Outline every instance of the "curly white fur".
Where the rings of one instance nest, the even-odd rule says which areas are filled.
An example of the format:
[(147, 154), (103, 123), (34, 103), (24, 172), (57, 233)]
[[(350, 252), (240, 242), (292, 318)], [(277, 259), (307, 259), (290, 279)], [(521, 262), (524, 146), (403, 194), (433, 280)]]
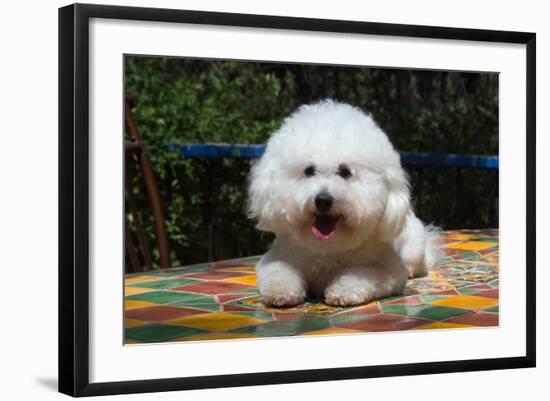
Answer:
[[(384, 133), (367, 114), (349, 105), (328, 100), (311, 105), (304, 105), (284, 121), (282, 126), (268, 141), (265, 153), (252, 167), (249, 189), (249, 215), (257, 220), (259, 229), (275, 233), (276, 238), (271, 248), (262, 258), (256, 267), (259, 290), (265, 303), (277, 306), (300, 304), (306, 296), (324, 297), (326, 303), (336, 305), (357, 305), (378, 298), (403, 292), (407, 278), (424, 274), (437, 263), (439, 249), (437, 231), (424, 226), (415, 215), (409, 204), (409, 184), (397, 153)], [(319, 201), (319, 195), (330, 198), (324, 204)]]

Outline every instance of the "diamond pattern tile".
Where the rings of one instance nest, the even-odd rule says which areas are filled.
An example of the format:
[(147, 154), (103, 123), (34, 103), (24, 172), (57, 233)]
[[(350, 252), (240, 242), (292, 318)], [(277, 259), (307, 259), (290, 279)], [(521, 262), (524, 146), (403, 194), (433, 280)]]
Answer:
[(306, 300), (304, 304), (288, 308), (272, 308), (264, 305), (257, 289), (254, 267), (259, 257), (203, 264), (125, 275), (125, 344), (183, 341), (203, 341), (266, 337), (324, 335), (335, 335), (402, 330), (440, 330), (495, 326), (499, 325), (499, 255), (497, 230), (463, 230), (444, 232), (443, 249), (445, 256), (438, 267), (426, 276), (409, 280), (403, 294), (374, 301), (367, 305), (351, 307), (335, 307), (324, 304), (321, 300)]

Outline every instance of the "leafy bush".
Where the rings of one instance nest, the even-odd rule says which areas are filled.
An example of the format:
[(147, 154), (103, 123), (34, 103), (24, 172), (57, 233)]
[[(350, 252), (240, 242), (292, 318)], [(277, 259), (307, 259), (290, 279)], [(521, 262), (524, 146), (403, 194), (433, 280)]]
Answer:
[[(245, 216), (246, 180), (250, 166), (250, 159), (186, 159), (167, 149), (166, 144), (205, 143), (264, 143), (285, 117), (301, 104), (329, 97), (356, 105), (371, 114), (399, 150), (410, 151), (498, 155), (498, 75), (436, 71), (424, 71), (312, 65), (205, 60), (159, 57), (127, 56), (125, 60), (125, 89), (139, 98), (134, 115), (152, 161), (161, 192), (170, 242), (172, 266), (206, 261), (210, 257), (217, 260), (263, 253), (271, 239), (270, 235), (257, 232)], [(420, 218), (447, 228), (476, 228), (497, 226), (498, 172), (447, 168), (408, 168), (413, 186), (413, 200)], [(154, 245), (154, 234), (151, 215), (139, 175), (132, 183), (149, 240)], [(213, 255), (208, 254), (209, 229), (213, 239)], [(158, 263), (158, 250), (153, 246), (154, 258)]]

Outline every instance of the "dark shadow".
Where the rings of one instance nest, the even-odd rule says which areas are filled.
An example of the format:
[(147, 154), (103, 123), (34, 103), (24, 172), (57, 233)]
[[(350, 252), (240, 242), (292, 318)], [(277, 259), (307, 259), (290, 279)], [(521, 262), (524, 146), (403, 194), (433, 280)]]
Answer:
[(57, 378), (36, 378), (37, 383), (50, 390), (56, 392), (58, 391), (58, 382)]

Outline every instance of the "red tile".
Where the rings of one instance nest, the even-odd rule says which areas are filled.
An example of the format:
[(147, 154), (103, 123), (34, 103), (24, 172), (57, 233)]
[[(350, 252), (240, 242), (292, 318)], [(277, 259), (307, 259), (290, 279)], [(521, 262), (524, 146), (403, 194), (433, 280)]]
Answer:
[(460, 295), (454, 290), (446, 290), (444, 291), (436, 291), (425, 294), (422, 295), (458, 295)]
[(287, 320), (308, 319), (313, 317), (311, 317), (303, 314), (295, 313), (281, 313), (273, 312), (275, 319), (280, 321), (283, 320)]
[(460, 288), (463, 290), (478, 289), (481, 291), (482, 290), (490, 290), (494, 289), (490, 286), (485, 284), (477, 284), (479, 285), (474, 285)]
[(381, 312), (381, 311), (379, 307), (378, 302), (371, 304), (345, 312), (339, 313), (337, 315), (333, 315), (336, 317), (354, 315), (366, 315), (375, 314)]
[(492, 313), (480, 311), (463, 315), (450, 319), (446, 320), (445, 322), (453, 323), (466, 324), (470, 325), (486, 327), (491, 326), (498, 326), (499, 322), (499, 317), (498, 313)]
[(499, 297), (499, 290), (497, 289), (489, 289), (491, 290), (487, 290), (476, 293), (475, 295), (478, 296), (496, 299), (500, 298)]
[(249, 309), (238, 306), (225, 304), (221, 305), (222, 312), (249, 312), (254, 311), (253, 309)]
[(125, 317), (145, 321), (162, 321), (172, 319), (204, 313), (204, 311), (187, 308), (181, 308), (166, 306), (153, 306), (130, 310), (125, 312)]
[(218, 298), (221, 303), (223, 303), (231, 301), (238, 299), (249, 297), (255, 294), (251, 294), (243, 293), (241, 294), (220, 294), (219, 293)]
[(464, 250), (460, 249), (442, 248), (443, 253), (447, 256), (451, 256), (465, 252)]
[(428, 320), (411, 318), (402, 316), (379, 314), (375, 314), (366, 317), (365, 319), (341, 325), (338, 327), (375, 332), (388, 331), (408, 330), (413, 328), (431, 322)]
[(394, 301), (386, 302), (389, 304), (402, 304), (415, 305), (424, 304), (424, 303), (419, 296), (411, 296), (403, 298)]
[(213, 295), (220, 294), (250, 288), (251, 286), (240, 284), (215, 281), (208, 281), (208, 282), (186, 285), (170, 289), (173, 291), (181, 291), (190, 292)]

